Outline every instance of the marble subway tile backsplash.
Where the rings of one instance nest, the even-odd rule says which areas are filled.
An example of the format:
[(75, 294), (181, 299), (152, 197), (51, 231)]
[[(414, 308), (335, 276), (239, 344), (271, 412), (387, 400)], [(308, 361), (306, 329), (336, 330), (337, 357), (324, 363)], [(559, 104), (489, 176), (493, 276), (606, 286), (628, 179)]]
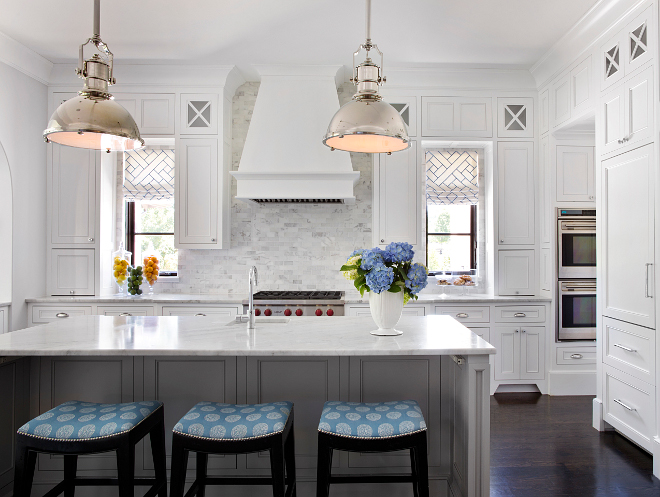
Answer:
[[(278, 290), (343, 290), (353, 297), (359, 295), (350, 281), (345, 280), (338, 269), (354, 249), (371, 247), (372, 197), (372, 156), (365, 154), (351, 154), (353, 169), (360, 172), (360, 178), (354, 189), (356, 200), (354, 205), (333, 204), (325, 205), (283, 204), (268, 206), (255, 206), (235, 200), (236, 186), (232, 178), (232, 225), (231, 248), (227, 250), (200, 250), (180, 249), (179, 254), (179, 283), (158, 283), (156, 292), (197, 293), (243, 295), (247, 293), (247, 277), (249, 266), (256, 265), (259, 272), (259, 289)], [(237, 171), (259, 87), (259, 83), (246, 83), (238, 89), (233, 99), (232, 150), (232, 169)], [(355, 88), (348, 84), (339, 89), (340, 104), (349, 101)]]

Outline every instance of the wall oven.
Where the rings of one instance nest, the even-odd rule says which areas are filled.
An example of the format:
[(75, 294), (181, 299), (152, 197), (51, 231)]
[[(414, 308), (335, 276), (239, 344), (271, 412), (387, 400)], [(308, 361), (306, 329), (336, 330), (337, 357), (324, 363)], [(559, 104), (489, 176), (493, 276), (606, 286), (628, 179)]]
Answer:
[(592, 280), (569, 280), (559, 281), (559, 314), (558, 341), (573, 340), (596, 340), (596, 279)]
[(558, 211), (558, 258), (559, 266), (558, 275), (560, 279), (596, 278), (596, 211), (583, 209), (560, 209)]

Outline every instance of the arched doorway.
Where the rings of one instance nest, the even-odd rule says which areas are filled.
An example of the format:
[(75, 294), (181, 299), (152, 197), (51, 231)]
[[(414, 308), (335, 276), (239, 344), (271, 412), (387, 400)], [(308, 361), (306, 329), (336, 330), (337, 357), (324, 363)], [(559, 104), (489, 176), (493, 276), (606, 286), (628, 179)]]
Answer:
[(0, 272), (0, 303), (12, 301), (12, 251), (13, 241), (12, 230), (13, 208), (12, 186), (11, 173), (5, 151), (0, 142), (0, 258), (2, 269)]

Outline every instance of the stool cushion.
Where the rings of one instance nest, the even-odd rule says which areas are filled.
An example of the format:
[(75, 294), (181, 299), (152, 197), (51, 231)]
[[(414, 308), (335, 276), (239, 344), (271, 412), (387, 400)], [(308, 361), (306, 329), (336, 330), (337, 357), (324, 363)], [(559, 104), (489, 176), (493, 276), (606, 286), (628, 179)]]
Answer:
[(356, 438), (388, 438), (406, 435), (427, 429), (421, 409), (416, 401), (412, 400), (375, 403), (368, 403), (329, 401), (324, 404), (318, 429), (321, 432), (342, 436)]
[(48, 411), (33, 419), (18, 429), (18, 433), (30, 436), (47, 439), (76, 441), (85, 440), (94, 440), (122, 434), (129, 431), (151, 415), (164, 404), (157, 401), (150, 401), (110, 404), (103, 404), (75, 401), (68, 401)]
[(201, 402), (195, 405), (173, 428), (173, 432), (200, 438), (213, 439), (234, 440), (258, 438), (273, 435), (283, 431), (293, 406), (292, 402), (283, 401), (279, 402), (255, 404), (235, 404), (208, 402)]

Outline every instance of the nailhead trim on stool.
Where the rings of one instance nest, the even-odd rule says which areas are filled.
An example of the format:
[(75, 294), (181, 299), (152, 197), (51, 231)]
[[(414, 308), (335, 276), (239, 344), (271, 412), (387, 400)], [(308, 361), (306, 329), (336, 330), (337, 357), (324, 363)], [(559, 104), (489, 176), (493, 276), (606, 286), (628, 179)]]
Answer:
[[(118, 485), (120, 497), (134, 497), (134, 486), (147, 485), (152, 487), (145, 495), (167, 497), (167, 488), (164, 419), (164, 406), (160, 402), (152, 401), (112, 404), (103, 404), (69, 401), (43, 413), (21, 427), (16, 434), (16, 448), (14, 486), (14, 497), (29, 497), (38, 453), (64, 455), (64, 479), (45, 495), (52, 496), (65, 492), (65, 496), (72, 496), (76, 486)], [(76, 476), (78, 456), (116, 450), (117, 458), (118, 478), (81, 478)], [(135, 478), (135, 445), (148, 434), (154, 460), (155, 478)]]

